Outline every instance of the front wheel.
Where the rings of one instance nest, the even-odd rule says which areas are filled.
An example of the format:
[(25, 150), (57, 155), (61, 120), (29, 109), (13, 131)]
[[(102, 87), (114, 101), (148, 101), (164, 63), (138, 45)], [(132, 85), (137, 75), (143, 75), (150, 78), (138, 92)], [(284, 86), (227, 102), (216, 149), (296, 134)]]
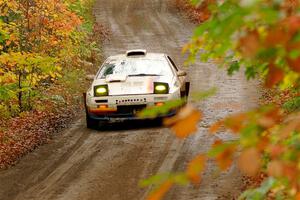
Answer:
[(95, 129), (98, 128), (99, 122), (98, 120), (93, 119), (87, 115), (86, 118), (86, 120), (87, 128), (91, 129)]

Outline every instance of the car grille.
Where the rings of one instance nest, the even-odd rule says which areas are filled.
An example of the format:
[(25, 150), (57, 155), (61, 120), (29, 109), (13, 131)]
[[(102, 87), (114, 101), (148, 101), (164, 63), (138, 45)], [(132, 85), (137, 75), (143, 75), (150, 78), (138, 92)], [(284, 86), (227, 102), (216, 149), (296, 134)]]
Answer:
[(147, 101), (147, 99), (145, 98), (129, 98), (131, 99), (126, 99), (116, 100), (116, 103), (117, 105), (122, 104), (137, 103), (143, 103)]
[(135, 114), (140, 111), (144, 109), (145, 107), (146, 109), (146, 105), (127, 105), (123, 106), (124, 105), (120, 106), (117, 106), (117, 112), (120, 114), (126, 114), (131, 115)]

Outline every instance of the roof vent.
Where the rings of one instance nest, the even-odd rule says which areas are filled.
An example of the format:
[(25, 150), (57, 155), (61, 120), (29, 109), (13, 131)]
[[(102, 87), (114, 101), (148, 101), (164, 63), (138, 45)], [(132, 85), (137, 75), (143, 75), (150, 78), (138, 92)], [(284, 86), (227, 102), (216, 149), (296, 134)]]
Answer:
[(135, 56), (146, 56), (147, 52), (147, 51), (142, 49), (139, 49), (135, 50), (130, 50), (126, 52), (126, 56), (128, 57)]

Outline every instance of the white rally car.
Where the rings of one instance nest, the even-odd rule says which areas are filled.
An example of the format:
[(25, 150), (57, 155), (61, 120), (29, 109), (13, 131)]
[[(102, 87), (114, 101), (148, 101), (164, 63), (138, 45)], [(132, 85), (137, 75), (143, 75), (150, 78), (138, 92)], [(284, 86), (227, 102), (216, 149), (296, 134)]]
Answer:
[[(93, 81), (91, 86), (85, 95), (86, 119), (88, 128), (94, 128), (98, 126), (99, 122), (112, 122), (137, 119), (136, 113), (145, 108), (150, 107), (163, 105), (165, 101), (176, 100), (182, 98), (187, 98), (189, 91), (189, 82), (186, 81), (186, 72), (179, 69), (168, 55), (157, 53), (148, 53), (144, 50), (131, 50), (123, 54), (109, 57), (100, 68)], [(174, 114), (174, 112), (164, 116), (158, 117), (166, 117)]]

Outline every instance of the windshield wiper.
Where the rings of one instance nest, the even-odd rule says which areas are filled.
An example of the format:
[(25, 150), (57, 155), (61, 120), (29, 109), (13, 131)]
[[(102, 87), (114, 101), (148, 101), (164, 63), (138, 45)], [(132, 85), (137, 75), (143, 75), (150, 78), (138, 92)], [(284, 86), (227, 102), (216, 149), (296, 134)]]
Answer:
[(142, 73), (140, 74), (136, 74), (128, 75), (129, 77), (140, 76), (162, 76), (158, 74), (148, 74)]

